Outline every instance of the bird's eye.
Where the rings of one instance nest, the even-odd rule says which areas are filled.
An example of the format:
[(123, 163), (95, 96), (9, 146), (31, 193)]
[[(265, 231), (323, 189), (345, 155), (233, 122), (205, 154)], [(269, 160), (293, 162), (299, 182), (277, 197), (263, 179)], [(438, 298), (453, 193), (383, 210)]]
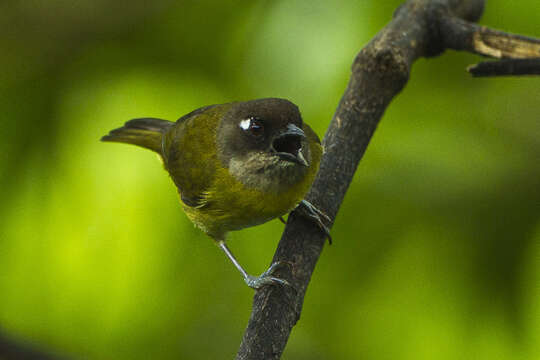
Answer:
[(253, 117), (249, 117), (249, 118), (242, 120), (239, 124), (240, 128), (245, 131), (256, 137), (260, 137), (264, 132), (264, 127), (262, 122), (260, 119)]

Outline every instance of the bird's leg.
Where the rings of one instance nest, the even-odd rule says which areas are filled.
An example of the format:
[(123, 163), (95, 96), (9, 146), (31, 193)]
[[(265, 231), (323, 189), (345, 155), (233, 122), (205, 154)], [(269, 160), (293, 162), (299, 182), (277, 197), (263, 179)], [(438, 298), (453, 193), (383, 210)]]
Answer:
[(281, 215), (278, 219), (284, 224), (286, 225), (287, 224), (287, 220), (286, 222), (285, 220)]
[(318, 209), (316, 207), (306, 200), (302, 200), (298, 205), (296, 209), (298, 213), (310, 220), (316, 223), (316, 224), (325, 234), (328, 239), (330, 245), (332, 244), (332, 240), (329, 229), (322, 220), (323, 218), (330, 223), (331, 219), (328, 216)]
[(263, 273), (258, 277), (250, 275), (246, 272), (226, 245), (224, 240), (217, 241), (220, 248), (226, 255), (240, 272), (243, 276), (244, 280), (248, 286), (254, 289), (259, 289), (267, 285), (290, 285), (286, 280), (282, 279), (272, 276), (272, 275), (278, 268), (289, 264), (284, 262), (276, 262), (271, 265), (270, 268)]

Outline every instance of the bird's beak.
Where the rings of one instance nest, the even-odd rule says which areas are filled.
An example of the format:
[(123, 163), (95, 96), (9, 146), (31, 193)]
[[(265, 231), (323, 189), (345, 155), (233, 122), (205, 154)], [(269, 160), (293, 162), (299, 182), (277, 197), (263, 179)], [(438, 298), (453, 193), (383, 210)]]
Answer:
[(306, 138), (304, 131), (295, 125), (293, 124), (288, 124), (286, 129), (277, 135), (272, 142), (272, 151), (283, 160), (299, 164), (307, 167), (309, 165), (302, 153), (302, 140)]

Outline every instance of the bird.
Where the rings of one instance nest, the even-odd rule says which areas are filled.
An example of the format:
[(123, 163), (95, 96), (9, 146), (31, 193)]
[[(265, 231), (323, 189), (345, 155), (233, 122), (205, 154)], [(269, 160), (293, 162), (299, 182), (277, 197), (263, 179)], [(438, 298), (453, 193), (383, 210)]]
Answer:
[(258, 225), (283, 216), (296, 208), (309, 219), (314, 220), (331, 241), (328, 229), (322, 220), (329, 218), (304, 198), (315, 178), (323, 152), (323, 148), (316, 133), (303, 121), (298, 107), (289, 100), (277, 98), (258, 99), (203, 106), (181, 117), (175, 122), (154, 118), (140, 118), (129, 120), (122, 127), (112, 130), (101, 141), (132, 144), (156, 152), (162, 160), (165, 169), (178, 189), (183, 210), (193, 224), (213, 239), (238, 270), (249, 287), (256, 289), (269, 285), (291, 285), (285, 280), (273, 275), (284, 263), (275, 261), (261, 276), (252, 276), (243, 268), (226, 244), (227, 234), (232, 231)]

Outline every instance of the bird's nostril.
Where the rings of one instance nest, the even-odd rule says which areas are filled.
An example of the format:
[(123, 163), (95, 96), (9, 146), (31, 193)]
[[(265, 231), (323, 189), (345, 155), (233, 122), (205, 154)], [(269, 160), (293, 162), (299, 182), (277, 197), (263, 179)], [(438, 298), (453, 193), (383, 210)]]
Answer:
[(301, 147), (301, 137), (294, 135), (290, 135), (288, 136), (283, 136), (278, 138), (274, 140), (272, 145), (274, 150), (277, 152), (283, 152), (291, 154), (296, 156)]

